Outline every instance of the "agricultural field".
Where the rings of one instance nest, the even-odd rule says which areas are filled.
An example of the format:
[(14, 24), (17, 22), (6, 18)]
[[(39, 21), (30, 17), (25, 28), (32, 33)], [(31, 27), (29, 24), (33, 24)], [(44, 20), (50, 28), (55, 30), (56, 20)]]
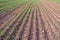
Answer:
[(21, 5), (23, 3), (27, 2), (28, 0), (23, 1), (25, 0), (0, 0), (0, 14), (7, 12), (9, 12), (15, 9)]
[(59, 3), (60, 5), (60, 0), (47, 0), (48, 2), (52, 2)]
[(53, 1), (47, 0), (0, 0), (0, 40), (60, 40), (60, 3), (59, 5), (60, 1), (59, 2), (56, 0), (57, 2), (58, 3), (53, 3), (56, 1), (52, 0)]

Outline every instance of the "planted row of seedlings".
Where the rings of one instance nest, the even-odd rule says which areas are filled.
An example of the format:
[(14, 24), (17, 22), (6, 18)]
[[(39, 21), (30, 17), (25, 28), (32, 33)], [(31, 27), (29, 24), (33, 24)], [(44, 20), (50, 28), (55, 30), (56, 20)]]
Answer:
[[(59, 39), (59, 36), (58, 36), (59, 34), (57, 30), (57, 27), (56, 24), (55, 24), (56, 22), (53, 21), (57, 21), (53, 18), (53, 15), (51, 15), (51, 11), (46, 10), (43, 6), (43, 9), (42, 10), (45, 10), (43, 12), (45, 12), (43, 16), (45, 16), (49, 25), (48, 27), (50, 28), (50, 31), (52, 31), (49, 33), (49, 31), (48, 32), (49, 33), (48, 35), (52, 37), (49, 37), (52, 38), (52, 40), (58, 40)], [(52, 19), (53, 18), (53, 20)], [(52, 35), (54, 35), (52, 36)], [(51, 34), (50, 33), (51, 33)], [(50, 35), (49, 34), (50, 34)], [(54, 36), (54, 37), (53, 36)]]
[[(59, 18), (59, 12), (56, 10), (53, 9), (53, 7), (47, 7), (49, 9), (50, 13), (53, 13), (53, 14), (51, 14), (55, 20), (58, 26), (60, 26), (60, 18)], [(58, 27), (59, 28), (59, 27)], [(59, 29), (58, 29), (59, 30)]]
[[(47, 6), (48, 9), (54, 17), (58, 22), (60, 22), (59, 18), (60, 19), (58, 14), (60, 13), (56, 11), (58, 10), (55, 10), (51, 7), (49, 7)], [(55, 11), (55, 12), (54, 13), (54, 11)], [(54, 14), (52, 14), (52, 13), (53, 13)]]
[[(14, 28), (19, 27), (19, 24), (22, 24), (22, 21), (26, 15), (26, 13), (28, 11), (29, 8), (26, 7), (26, 11), (24, 10), (24, 12), (22, 12), (17, 19), (18, 19), (18, 21), (16, 20), (11, 24), (11, 26), (9, 25), (9, 28), (7, 28), (5, 31), (7, 31), (3, 33), (4, 35), (2, 36), (3, 39), (6, 38), (6, 36), (9, 37), (9, 35), (12, 33), (13, 30), (14, 30)], [(17, 25), (13, 25), (16, 24), (16, 22), (18, 22)], [(3, 31), (4, 31), (4, 28)], [(11, 33), (10, 33), (11, 30)], [(19, 23), (19, 22), (21, 22)], [(20, 18), (21, 17), (21, 18)], [(2, 31), (1, 31), (2, 32)]]
[[(25, 23), (27, 19), (25, 18), (29, 15), (27, 13), (29, 9), (25, 12), (25, 13), (23, 17), (20, 21), (21, 21), (17, 27), (19, 28), (16, 30), (17, 33), (13, 34), (16, 36), (16, 34), (18, 34), (18, 31), (20, 34), (21, 29), (22, 31), (23, 25), (27, 24)], [(24, 20), (23, 21), (23, 19), (24, 19)]]
[[(33, 36), (29, 36), (29, 35), (31, 32), (30, 32), (30, 29), (32, 30), (33, 28), (32, 27), (34, 26), (30, 26), (33, 25), (33, 23), (31, 24), (31, 21), (33, 22), (33, 19), (31, 19), (31, 18), (33, 18), (34, 15), (33, 15), (34, 13), (32, 13), (33, 12), (33, 10), (31, 10), (30, 20), (28, 21), (29, 23), (28, 22), (24, 32), (23, 31), (24, 35), (22, 35), (22, 40), (24, 40), (25, 39), (28, 40), (28, 38)], [(32, 29), (31, 28), (32, 28)], [(28, 33), (29, 32), (29, 33)], [(32, 34), (31, 34), (32, 35)], [(30, 40), (30, 39), (29, 40)]]
[[(3, 18), (0, 20), (1, 21), (1, 25), (0, 24), (1, 27), (0, 30), (2, 30), (7, 23), (9, 23), (9, 21), (13, 20), (17, 16), (19, 12), (22, 11), (23, 8), (25, 7), (23, 6), (20, 8), (11, 13), (11, 15), (7, 15)], [(20, 11), (18, 12), (18, 10)], [(5, 18), (7, 18), (5, 19)], [(20, 10), (19, 9), (20, 9)]]
[[(19, 31), (22, 29), (21, 27), (24, 27), (20, 25), (24, 25), (25, 24), (25, 21), (26, 19), (23, 18), (26, 17), (27, 15), (26, 13), (28, 12), (26, 11), (26, 13), (24, 15), (21, 20), (19, 21), (20, 23), (17, 25), (17, 29), (16, 30), (14, 30), (13, 34), (10, 36), (10, 38), (9, 38), (11, 40), (13, 38), (14, 39), (14, 36), (16, 36), (17, 33), (14, 32), (18, 32), (18, 29)], [(23, 19), (24, 19), (24, 20)], [(24, 24), (23, 24), (24, 23)], [(20, 28), (20, 29), (19, 29)], [(13, 37), (12, 37), (13, 36)]]
[[(14, 10), (19, 6), (24, 3), (22, 2), (20, 1), (22, 0), (2, 0), (1, 2), (0, 0), (1, 5), (0, 3), (0, 16), (4, 16), (6, 14), (10, 14), (10, 12)], [(28, 1), (23, 2), (25, 3), (26, 2)]]
[[(9, 26), (9, 23), (11, 25), (19, 16), (17, 16), (21, 14), (18, 14), (13, 17), (13, 19), (10, 20), (8, 23), (7, 23), (3, 26), (3, 28), (2, 28), (1, 32), (4, 29), (4, 27)], [(13, 19), (14, 19), (14, 20)], [(11, 21), (12, 21), (12, 22)], [(11, 23), (11, 24), (10, 23)]]
[[(55, 36), (56, 40), (59, 39), (60, 36), (59, 35), (60, 31), (59, 30), (60, 28), (57, 26), (59, 26), (58, 22), (52, 14), (51, 13), (47, 15), (49, 16), (50, 15), (49, 19), (50, 17), (51, 19), (50, 20), (54, 26), (55, 31), (53, 32), (55, 32)], [(51, 12), (51, 11), (50, 10), (50, 12)], [(51, 17), (52, 15), (52, 18)]]
[[(23, 36), (25, 33), (24, 34), (25, 30), (28, 26), (26, 26), (28, 21), (29, 21), (28, 18), (29, 20), (30, 11), (31, 13), (31, 8), (30, 8), (27, 13), (29, 15), (27, 15), (25, 20), (23, 24), (20, 26), (23, 27), (19, 33), (18, 35), (20, 36), (16, 39), (22, 40), (23, 38)], [(27, 31), (27, 30), (26, 29), (26, 31)], [(21, 32), (21, 33), (20, 34), (20, 32)]]
[[(48, 14), (52, 16), (52, 18), (50, 17), (54, 24), (57, 32), (58, 32), (58, 35), (60, 33), (59, 29), (60, 29), (58, 26), (60, 26), (59, 24), (59, 20), (56, 19), (59, 19), (57, 14), (56, 16), (56, 14), (53, 10), (52, 8), (52, 11), (50, 7), (50, 10), (48, 6), (47, 9), (48, 7), (47, 11), (49, 9), (50, 14)], [(53, 13), (53, 14), (52, 15), (52, 13)], [(54, 21), (53, 22), (53, 20), (54, 20)]]
[[(0, 29), (0, 30), (3, 29), (6, 24), (10, 24), (8, 23), (11, 22), (14, 18), (14, 21), (17, 15), (17, 19), (19, 14), (17, 13), (22, 12), (20, 11), (24, 10), (25, 7), (23, 7), (29, 5), (27, 4), (25, 5), (20, 8), (18, 8), (15, 12), (11, 12), (13, 13), (17, 12), (16, 13), (15, 15), (11, 17), (12, 18), (8, 20), (10, 21), (6, 20), (6, 23), (2, 24), (1, 28)], [(19, 11), (20, 12), (18, 12), (18, 11)]]
[(23, 6), (23, 4), (19, 7), (13, 11), (9, 13), (7, 13), (3, 16), (0, 16), (0, 21), (1, 25), (0, 25), (2, 29), (2, 25), (3, 26), (7, 23), (9, 23), (7, 22), (11, 20), (18, 15), (18, 13), (22, 11), (22, 8), (23, 10), (26, 5), (27, 7), (27, 3), (26, 2)]
[[(58, 26), (60, 26), (58, 22), (60, 22), (56, 19), (60, 19), (55, 16), (57, 16), (56, 13), (55, 14), (53, 10), (52, 12), (53, 8), (52, 7), (52, 11), (50, 7), (43, 5), (40, 6), (40, 5), (35, 6), (37, 5), (30, 3), (28, 5), (27, 3), (25, 8), (25, 4), (23, 7), (22, 5), (22, 9), (18, 12), (17, 11), (18, 15), (17, 13), (11, 20), (10, 18), (10, 21), (5, 24), (1, 29), (0, 34), (0, 40), (41, 40), (39, 39), (44, 40), (59, 40), (60, 38), (60, 33), (59, 35), (60, 31)], [(14, 12), (13, 11), (13, 13), (14, 13)]]

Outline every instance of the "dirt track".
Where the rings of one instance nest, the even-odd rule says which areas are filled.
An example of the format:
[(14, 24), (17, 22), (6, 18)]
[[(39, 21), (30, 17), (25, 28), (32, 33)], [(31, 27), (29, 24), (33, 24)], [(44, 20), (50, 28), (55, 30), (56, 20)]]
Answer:
[[(50, 3), (47, 2), (43, 0), (41, 1), (41, 5), (40, 3), (39, 5), (37, 1), (35, 4), (30, 2), (31, 3), (27, 3), (18, 8), (12, 12), (10, 12), (12, 13), (3, 17), (1, 17), (0, 22), (0, 40), (60, 40), (60, 11), (59, 7), (60, 9), (60, 4)], [(56, 9), (56, 7), (57, 7), (57, 8)]]

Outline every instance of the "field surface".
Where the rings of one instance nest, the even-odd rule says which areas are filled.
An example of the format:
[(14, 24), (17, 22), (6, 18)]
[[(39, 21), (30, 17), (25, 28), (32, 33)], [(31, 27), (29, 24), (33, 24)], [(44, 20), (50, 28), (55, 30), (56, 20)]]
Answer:
[(46, 0), (50, 2), (60, 3), (60, 0)]
[(52, 0), (0, 0), (0, 40), (60, 40), (60, 0), (56, 1), (58, 0), (55, 1), (55, 0), (50, 1)]

